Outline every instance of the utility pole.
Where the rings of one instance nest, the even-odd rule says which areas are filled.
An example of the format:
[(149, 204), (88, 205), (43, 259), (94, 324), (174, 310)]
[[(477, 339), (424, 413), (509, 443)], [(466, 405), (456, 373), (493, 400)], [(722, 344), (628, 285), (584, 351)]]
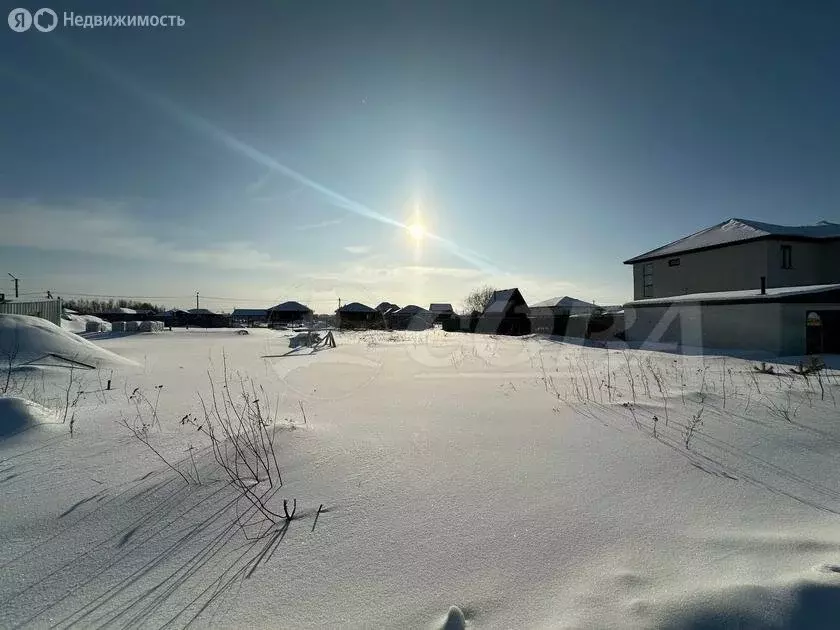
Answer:
[(15, 285), (15, 298), (17, 299), (19, 296), (19, 279), (14, 276), (10, 273), (8, 273), (9, 276), (13, 278)]
[(199, 292), (196, 292), (196, 309), (199, 309)]
[(341, 305), (341, 299), (339, 296), (338, 301), (338, 308), (340, 311)]

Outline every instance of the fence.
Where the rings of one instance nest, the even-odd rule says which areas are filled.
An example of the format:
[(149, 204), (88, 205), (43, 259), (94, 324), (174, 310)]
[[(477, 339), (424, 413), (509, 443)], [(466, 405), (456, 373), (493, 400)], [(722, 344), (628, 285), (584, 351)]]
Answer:
[(59, 298), (54, 300), (49, 300), (25, 302), (20, 301), (0, 302), (0, 314), (4, 314), (25, 315), (39, 317), (47, 320), (58, 326), (61, 326), (62, 302)]

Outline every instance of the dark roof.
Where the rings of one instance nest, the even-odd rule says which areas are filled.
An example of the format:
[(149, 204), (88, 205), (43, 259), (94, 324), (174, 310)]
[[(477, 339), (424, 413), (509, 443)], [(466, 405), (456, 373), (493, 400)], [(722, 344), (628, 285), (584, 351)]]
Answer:
[(253, 309), (247, 308), (245, 309), (234, 309), (231, 317), (265, 317), (267, 313), (266, 309)]
[(408, 316), (423, 315), (427, 314), (431, 312), (417, 305), (408, 305), (398, 310), (395, 314), (398, 315), (404, 315)]
[(201, 308), (195, 308), (193, 309), (189, 309), (187, 312), (191, 314), (202, 315), (212, 315), (217, 314), (207, 309)]
[(517, 287), (510, 289), (495, 291), (484, 311), (484, 314), (509, 314), (513, 310), (518, 313), (527, 314), (529, 310), (525, 301)]
[(295, 301), (288, 301), (270, 308), (269, 311), (296, 312), (313, 312), (309, 308)]
[(840, 238), (840, 224), (822, 221), (815, 225), (799, 226), (786, 226), (733, 218), (627, 260), (624, 264), (630, 264), (678, 254), (769, 238), (786, 238), (798, 240), (823, 240)]
[(454, 310), (451, 304), (447, 303), (431, 303), (429, 310), (435, 313), (453, 313)]
[(399, 307), (395, 304), (384, 301), (375, 307), (375, 311), (376, 310), (383, 314), (391, 312), (399, 309)]
[(360, 303), (356, 302), (352, 302), (344, 305), (335, 312), (342, 313), (376, 313), (377, 311), (370, 307)]

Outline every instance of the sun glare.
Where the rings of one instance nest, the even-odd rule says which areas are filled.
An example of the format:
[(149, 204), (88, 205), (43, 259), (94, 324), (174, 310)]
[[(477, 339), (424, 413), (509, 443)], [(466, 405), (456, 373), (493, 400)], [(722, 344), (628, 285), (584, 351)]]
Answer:
[(425, 229), (421, 224), (417, 223), (412, 223), (407, 227), (410, 237), (416, 241), (422, 240), (426, 233)]

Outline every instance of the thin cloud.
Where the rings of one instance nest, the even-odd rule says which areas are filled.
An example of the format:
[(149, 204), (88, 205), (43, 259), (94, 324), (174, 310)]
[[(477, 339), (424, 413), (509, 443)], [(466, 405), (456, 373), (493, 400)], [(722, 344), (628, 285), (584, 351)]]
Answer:
[(345, 246), (344, 249), (351, 254), (360, 255), (366, 254), (370, 252), (370, 246), (357, 245), (355, 246)]
[(316, 223), (299, 225), (294, 228), (297, 230), (302, 230), (300, 231), (319, 229), (342, 223), (342, 219), (332, 219)]
[(288, 263), (274, 258), (268, 253), (257, 250), (251, 243), (244, 241), (225, 241), (202, 247), (192, 247), (161, 239), (154, 235), (144, 234), (146, 226), (134, 219), (122, 204), (95, 202), (82, 207), (58, 207), (29, 202), (13, 202), (0, 202), (0, 219), (5, 227), (0, 232), (0, 247), (22, 247), (45, 251), (60, 251), (109, 256), (127, 259), (157, 261), (181, 264), (193, 264), (233, 270), (276, 269), (288, 267)]

